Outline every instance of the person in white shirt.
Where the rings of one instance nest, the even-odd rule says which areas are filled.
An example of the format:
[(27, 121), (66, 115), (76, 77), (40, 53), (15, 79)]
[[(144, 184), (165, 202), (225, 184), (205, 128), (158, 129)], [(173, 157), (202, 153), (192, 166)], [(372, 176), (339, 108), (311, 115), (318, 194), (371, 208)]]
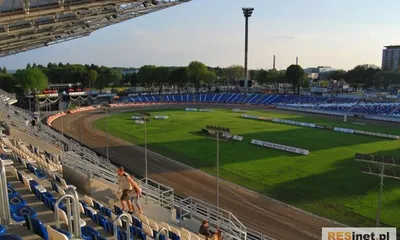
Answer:
[(135, 203), (138, 207), (140, 214), (142, 214), (142, 210), (139, 204), (139, 197), (141, 193), (140, 187), (138, 185), (132, 178), (130, 175), (125, 172), (123, 167), (120, 167), (117, 171), (117, 172), (119, 179), (119, 187), (118, 191), (119, 193), (122, 189), (122, 194), (120, 198), (122, 210), (125, 211), (127, 207), (129, 215), (134, 213), (134, 208), (130, 199), (129, 198), (130, 193), (134, 190), (136, 196)]

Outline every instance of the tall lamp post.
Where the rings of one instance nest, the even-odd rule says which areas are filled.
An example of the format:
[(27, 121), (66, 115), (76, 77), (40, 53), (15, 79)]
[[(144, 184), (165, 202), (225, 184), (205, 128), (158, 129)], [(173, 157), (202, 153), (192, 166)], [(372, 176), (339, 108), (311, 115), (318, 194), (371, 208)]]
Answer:
[(108, 125), (108, 106), (105, 106), (106, 122), (106, 157), (108, 161), (109, 159), (109, 140)]
[(206, 128), (211, 135), (215, 135), (216, 137), (216, 171), (217, 187), (216, 192), (217, 196), (216, 203), (217, 209), (219, 209), (220, 203), (220, 166), (219, 168), (220, 162), (220, 154), (219, 143), (220, 137), (225, 135), (230, 134), (230, 129), (221, 127), (213, 126), (206, 126)]
[(387, 178), (400, 180), (400, 173), (398, 170), (396, 173), (395, 169), (400, 169), (400, 159), (395, 159), (389, 156), (376, 156), (360, 154), (355, 154), (355, 161), (367, 163), (376, 167), (372, 168), (369, 166), (361, 168), (361, 172), (365, 174), (374, 175), (380, 177), (380, 187), (378, 200), (376, 220), (376, 227), (380, 226), (381, 209), (382, 201), (382, 197), (384, 182), (384, 178)]
[(242, 8), (245, 19), (245, 53), (244, 68), (245, 79), (244, 83), (245, 87), (245, 97), (247, 97), (248, 87), (248, 20), (251, 16), (254, 10), (254, 8)]
[[(150, 113), (146, 112), (141, 112), (140, 114), (144, 117), (144, 121), (145, 139), (144, 138), (145, 146), (145, 177), (146, 191), (148, 188), (148, 160), (147, 143), (147, 119), (149, 119), (148, 117), (152, 116), (151, 115)], [(148, 201), (148, 194), (146, 194), (146, 204)]]

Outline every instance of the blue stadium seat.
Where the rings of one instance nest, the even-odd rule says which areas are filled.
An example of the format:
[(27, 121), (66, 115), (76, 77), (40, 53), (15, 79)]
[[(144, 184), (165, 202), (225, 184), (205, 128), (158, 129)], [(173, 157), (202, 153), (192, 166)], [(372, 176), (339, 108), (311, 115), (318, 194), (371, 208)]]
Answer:
[(27, 228), (32, 232), (38, 235), (43, 238), (43, 239), (48, 240), (48, 234), (46, 229), (42, 222), (34, 218), (24, 215)]
[(8, 186), (8, 197), (11, 198), (17, 195), (18, 193), (10, 186)]
[(10, 208), (11, 211), (16, 212), (27, 204), (25, 200), (20, 197), (19, 195), (15, 195), (15, 196), (9, 198)]
[(83, 239), (87, 240), (91, 240), (93, 235), (101, 236), (100, 235), (100, 233), (96, 230), (89, 226), (85, 226), (81, 227), (81, 230)]
[(0, 240), (21, 240), (23, 239), (18, 236), (14, 234), (6, 234), (4, 235), (0, 235)]
[(24, 215), (27, 215), (31, 217), (36, 217), (37, 215), (37, 214), (31, 207), (27, 206), (21, 206), (23, 207), (13, 210), (11, 210), (11, 215), (12, 219), (16, 221), (17, 222), (22, 222), (26, 219), (24, 219)]
[(2, 225), (0, 225), (0, 235), (4, 234), (6, 232), (6, 228)]

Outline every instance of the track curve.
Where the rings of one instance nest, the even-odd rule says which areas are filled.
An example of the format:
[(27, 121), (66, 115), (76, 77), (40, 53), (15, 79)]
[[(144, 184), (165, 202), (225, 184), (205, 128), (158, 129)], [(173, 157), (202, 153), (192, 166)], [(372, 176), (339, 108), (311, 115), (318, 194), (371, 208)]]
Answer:
[[(262, 195), (231, 184), (221, 181), (220, 192), (220, 204), (221, 208), (231, 211), (245, 226), (280, 240), (298, 240), (321, 239), (321, 227), (339, 226), (331, 221), (313, 216), (297, 209), (290, 208)], [(216, 194), (215, 190), (216, 178), (205, 173), (149, 152), (148, 161), (149, 178), (153, 179), (174, 189), (179, 196), (192, 196), (212, 204), (216, 203)], [(104, 111), (99, 110), (95, 111), (70, 114), (56, 120), (51, 124), (58, 130), (62, 129), (66, 135), (77, 140), (81, 139), (82, 143), (91, 148), (100, 154), (106, 155), (106, 134), (94, 128), (92, 123), (98, 119), (105, 117)], [(144, 176), (144, 154), (142, 150), (123, 140), (109, 135), (109, 156), (112, 161), (123, 166), (129, 171)], [(108, 114), (114, 114), (126, 110), (113, 110)], [(184, 108), (184, 105), (173, 105), (172, 108)], [(161, 106), (161, 108), (168, 108), (168, 106)], [(137, 107), (129, 110), (138, 109)]]

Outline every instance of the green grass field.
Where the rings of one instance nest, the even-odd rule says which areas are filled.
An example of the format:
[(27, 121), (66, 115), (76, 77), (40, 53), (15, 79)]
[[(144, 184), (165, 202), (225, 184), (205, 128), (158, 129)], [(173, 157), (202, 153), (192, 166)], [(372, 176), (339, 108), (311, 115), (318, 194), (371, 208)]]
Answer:
[[(374, 226), (379, 186), (379, 177), (366, 175), (360, 172), (360, 164), (353, 159), (356, 152), (384, 155), (400, 156), (399, 140), (388, 140), (381, 138), (349, 134), (241, 118), (241, 113), (234, 113), (229, 110), (219, 110), (212, 112), (187, 112), (182, 109), (151, 111), (156, 115), (169, 115), (169, 120), (152, 120), (148, 125), (148, 147), (152, 150), (186, 164), (215, 175), (216, 141), (197, 133), (207, 125), (217, 125), (230, 128), (232, 134), (244, 136), (243, 142), (229, 141), (220, 143), (221, 176), (225, 179), (271, 197), (324, 217), (355, 226)], [(144, 125), (136, 125), (130, 117), (136, 113), (130, 112), (109, 116), (109, 132), (115, 136), (138, 145), (144, 145)], [(386, 127), (382, 124), (363, 126), (315, 117), (306, 117), (299, 114), (285, 114), (274, 112), (264, 112), (251, 111), (251, 115), (274, 117), (341, 127), (395, 134), (400, 134), (400, 128)], [(387, 179), (384, 186), (383, 207), (381, 220), (383, 224), (400, 227), (400, 181)], [(311, 150), (309, 156), (302, 156), (277, 150), (260, 147), (250, 144), (252, 138)], [(105, 130), (105, 118), (94, 122), (96, 128)]]

